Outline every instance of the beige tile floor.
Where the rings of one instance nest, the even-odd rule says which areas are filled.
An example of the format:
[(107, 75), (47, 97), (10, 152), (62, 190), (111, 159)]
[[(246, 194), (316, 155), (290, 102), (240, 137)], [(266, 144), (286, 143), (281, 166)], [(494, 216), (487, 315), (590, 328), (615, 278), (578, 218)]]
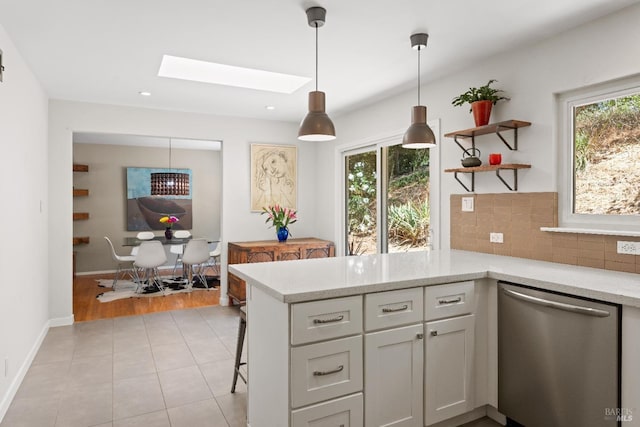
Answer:
[(234, 395), (230, 393), (239, 319), (236, 308), (217, 306), (79, 323), (72, 326), (51, 328), (0, 426), (1, 427), (113, 427), (137, 426), (152, 427), (227, 427), (246, 426), (246, 388), (240, 379)]
[[(239, 320), (237, 308), (217, 306), (78, 323), (72, 326), (51, 328), (0, 426), (7, 427), (232, 427), (246, 426), (246, 385), (239, 379), (235, 394), (230, 393)], [(487, 418), (468, 423), (464, 427), (492, 427), (500, 425)]]

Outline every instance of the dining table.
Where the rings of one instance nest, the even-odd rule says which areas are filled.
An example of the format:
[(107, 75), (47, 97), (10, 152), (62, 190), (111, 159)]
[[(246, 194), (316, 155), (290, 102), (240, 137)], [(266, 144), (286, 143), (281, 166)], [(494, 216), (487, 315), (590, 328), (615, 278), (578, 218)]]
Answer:
[[(160, 241), (163, 245), (167, 246), (174, 245), (183, 245), (183, 251), (188, 241), (194, 239), (193, 235), (187, 238), (178, 238), (174, 237), (168, 240), (164, 235), (156, 235), (153, 239), (141, 240), (134, 236), (132, 237), (125, 237), (124, 240), (123, 246), (128, 247), (133, 247), (138, 246), (142, 243), (146, 241)], [(187, 280), (187, 283), (191, 283), (193, 280), (191, 269), (190, 268), (186, 275), (184, 271), (182, 277)], [(214, 243), (220, 243), (220, 241), (218, 240), (207, 238), (207, 241), (209, 244)]]

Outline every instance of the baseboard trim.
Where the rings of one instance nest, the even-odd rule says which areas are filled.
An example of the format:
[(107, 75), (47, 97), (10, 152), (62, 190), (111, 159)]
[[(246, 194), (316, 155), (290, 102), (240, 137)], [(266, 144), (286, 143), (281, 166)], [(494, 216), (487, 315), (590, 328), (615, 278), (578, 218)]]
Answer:
[(7, 411), (26, 375), (43, 341), (46, 336), (50, 326), (50, 321), (46, 321), (41, 332), (15, 376), (8, 389), (5, 395), (0, 402), (0, 421), (1, 423)]
[(72, 325), (74, 322), (74, 316), (73, 314), (71, 315), (66, 317), (58, 318), (54, 318), (49, 320), (49, 327), (53, 327), (66, 326)]

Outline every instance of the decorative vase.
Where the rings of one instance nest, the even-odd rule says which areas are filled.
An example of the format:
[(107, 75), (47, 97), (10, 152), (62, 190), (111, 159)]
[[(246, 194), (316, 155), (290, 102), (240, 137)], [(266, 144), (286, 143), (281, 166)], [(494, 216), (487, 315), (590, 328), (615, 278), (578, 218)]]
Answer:
[(493, 102), (489, 100), (483, 100), (471, 103), (471, 107), (475, 121), (476, 127), (487, 125), (489, 122), (492, 109)]
[(278, 227), (277, 230), (277, 237), (279, 242), (286, 242), (287, 239), (289, 235), (289, 231), (287, 227)]
[(173, 237), (173, 232), (172, 228), (167, 227), (165, 230), (165, 237), (167, 240), (171, 240)]

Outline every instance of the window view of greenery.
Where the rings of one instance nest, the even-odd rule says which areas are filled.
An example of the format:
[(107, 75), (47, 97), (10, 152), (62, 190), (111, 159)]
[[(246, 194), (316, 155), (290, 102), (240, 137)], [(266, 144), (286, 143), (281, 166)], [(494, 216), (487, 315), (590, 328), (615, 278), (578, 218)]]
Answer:
[[(429, 195), (429, 150), (402, 149), (400, 145), (382, 148), (388, 162), (383, 167), (389, 182), (380, 197), (387, 200), (387, 226), (388, 252), (395, 252), (427, 248), (429, 241), (429, 222), (430, 218)], [(376, 253), (377, 227), (376, 216), (377, 202), (376, 186), (377, 182), (376, 161), (376, 153), (372, 151), (347, 157), (347, 199), (348, 253), (354, 255)]]
[(430, 206), (429, 201), (429, 149), (406, 149), (399, 145), (388, 147), (387, 166), (388, 185), (387, 200), (388, 252), (396, 252), (426, 248), (429, 243)]
[(376, 151), (362, 153), (348, 156), (346, 160), (347, 166), (346, 180), (348, 253), (350, 255), (373, 254), (377, 252), (377, 203), (377, 188)]
[(640, 215), (640, 93), (634, 95), (615, 98), (580, 106), (574, 108), (574, 214), (625, 215)]

